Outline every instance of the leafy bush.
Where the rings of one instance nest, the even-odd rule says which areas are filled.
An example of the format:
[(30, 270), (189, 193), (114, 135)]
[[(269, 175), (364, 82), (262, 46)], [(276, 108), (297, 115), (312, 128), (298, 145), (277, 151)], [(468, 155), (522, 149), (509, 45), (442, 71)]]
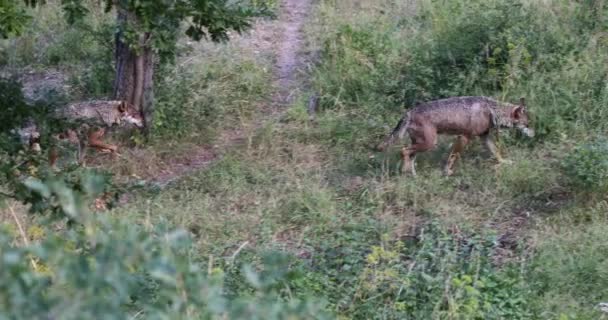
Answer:
[(608, 228), (605, 222), (606, 202), (595, 209), (587, 208), (582, 210), (590, 211), (592, 223), (588, 225), (578, 225), (568, 229), (561, 225), (544, 229), (537, 235), (538, 242), (535, 249), (536, 254), (531, 262), (530, 271), (527, 277), (538, 303), (533, 303), (535, 309), (542, 310), (545, 318), (584, 319), (602, 319), (602, 312), (597, 309), (598, 303), (608, 300), (608, 257), (604, 254), (608, 249), (608, 240), (605, 236)]
[[(157, 75), (160, 83), (157, 90), (157, 101), (155, 113), (155, 134), (160, 137), (172, 136), (185, 137), (208, 137), (212, 134), (214, 129), (230, 127), (243, 118), (253, 113), (255, 106), (269, 91), (269, 83), (270, 69), (248, 57), (242, 57), (235, 55), (228, 57), (219, 57), (215, 55), (204, 55), (196, 65), (187, 62), (183, 65), (168, 65)], [(225, 55), (229, 54), (225, 48), (218, 49)]]
[(368, 13), (365, 19), (347, 19), (335, 17), (335, 31), (324, 33), (321, 37), (321, 54), (323, 59), (315, 71), (313, 87), (321, 94), (321, 105), (327, 109), (355, 109), (365, 118), (384, 119), (387, 113), (394, 114), (410, 107), (417, 102), (458, 95), (486, 95), (508, 100), (521, 96), (527, 96), (537, 133), (536, 141), (567, 131), (605, 128), (607, 116), (602, 107), (608, 100), (608, 92), (605, 85), (607, 43), (603, 34), (605, 25), (583, 22), (583, 17), (595, 15), (594, 10), (606, 10), (605, 5), (594, 9), (589, 3), (565, 4), (554, 2), (547, 4), (525, 1), (506, 2), (502, 1), (422, 1), (404, 16), (399, 16), (398, 4), (386, 1), (379, 5), (379, 13)]
[[(1, 64), (13, 68), (22, 68), (26, 66), (37, 71), (45, 72), (47, 68), (57, 69), (71, 78), (72, 92), (78, 99), (107, 97), (111, 92), (114, 74), (113, 69), (114, 21), (115, 17), (111, 14), (96, 9), (90, 10), (92, 13), (87, 20), (70, 25), (66, 22), (60, 5), (49, 5), (36, 8), (35, 19), (31, 19), (31, 23), (26, 27), (27, 31), (20, 36), (0, 43), (0, 50), (4, 57), (0, 59)], [(96, 5), (86, 1), (85, 6), (90, 7)]]
[[(312, 266), (306, 283), (307, 287), (325, 286), (317, 290), (330, 295), (330, 300), (343, 315), (358, 319), (527, 319), (531, 317), (531, 309), (527, 302), (527, 288), (515, 266), (503, 266), (502, 271), (492, 264), (492, 258), (495, 253), (496, 243), (493, 237), (449, 231), (435, 223), (426, 223), (417, 242), (390, 241), (386, 238), (380, 243), (367, 248), (367, 255), (361, 255), (361, 239), (355, 237), (348, 240), (349, 246), (337, 247), (324, 251)], [(358, 234), (356, 230), (352, 230), (352, 235)]]
[(251, 6), (257, 9), (261, 9), (263, 10), (268, 9), (273, 11), (278, 9), (278, 1), (276, 0), (250, 0), (250, 2)]
[(190, 319), (194, 318), (211, 319), (227, 317), (231, 319), (311, 319), (329, 319), (324, 314), (323, 305), (308, 298), (283, 300), (277, 289), (289, 274), (285, 265), (261, 264), (266, 270), (283, 271), (277, 274), (266, 272), (260, 273), (248, 266), (243, 270), (244, 278), (231, 280), (248, 284), (252, 288), (252, 295), (224, 296), (223, 291), (224, 272), (216, 267), (208, 273), (188, 257), (188, 235), (181, 231), (168, 231), (159, 226), (151, 231), (145, 231), (133, 224), (112, 220), (95, 218), (89, 224), (68, 234), (50, 236), (34, 246), (19, 248), (10, 244), (12, 239), (5, 230), (0, 232), (0, 267), (0, 291), (11, 294), (0, 295), (0, 306), (5, 317), (21, 319), (47, 319), (49, 315), (62, 319), (97, 319), (102, 318), (125, 319), (144, 314), (146, 319)]
[[(338, 94), (334, 90), (340, 89), (340, 97), (351, 106), (369, 96), (370, 102), (378, 98), (389, 103), (381, 108), (391, 108), (395, 106), (410, 105), (417, 101), (460, 94), (479, 86), (486, 90), (498, 90), (506, 81), (511, 61), (525, 55), (521, 63), (529, 63), (533, 55), (525, 47), (527, 39), (536, 35), (535, 31), (522, 34), (524, 25), (526, 30), (535, 26), (533, 18), (521, 9), (521, 4), (507, 4), (496, 1), (455, 1), (445, 5), (432, 4), (425, 6), (409, 21), (400, 20), (397, 25), (379, 18), (371, 23), (353, 26), (349, 25), (339, 26), (336, 34), (328, 38), (323, 49), (324, 61), (320, 68), (323, 75), (331, 78), (326, 79), (318, 78), (320, 83), (330, 80), (338, 82), (324, 84), (324, 89), (329, 89), (332, 95)], [(334, 72), (325, 71), (326, 67)]]
[[(51, 208), (47, 207), (43, 209), (38, 207), (42, 202), (23, 186), (23, 180), (28, 176), (40, 179), (61, 180), (75, 187), (79, 182), (82, 169), (76, 166), (69, 166), (64, 168), (64, 172), (57, 175), (48, 168), (48, 162), (45, 156), (49, 146), (53, 144), (52, 136), (60, 132), (70, 125), (68, 121), (58, 120), (51, 116), (55, 105), (43, 103), (38, 103), (31, 105), (25, 102), (20, 84), (13, 80), (0, 78), (0, 109), (4, 110), (0, 116), (0, 161), (0, 185), (13, 192), (11, 196), (19, 200), (33, 205), (31, 209), (44, 211)], [(28, 141), (24, 141), (19, 132), (22, 128), (34, 123), (40, 136), (39, 142), (42, 152), (31, 152)]]
[[(92, 319), (105, 318), (124, 319), (142, 315), (149, 319), (229, 318), (234, 319), (307, 319), (313, 317), (319, 319), (328, 318), (323, 304), (307, 297), (289, 299), (282, 294), (284, 283), (296, 276), (288, 266), (290, 259), (273, 254), (263, 256), (259, 269), (244, 265), (241, 272), (224, 272), (240, 267), (232, 263), (220, 264), (215, 268), (209, 267), (206, 272), (192, 259), (189, 235), (184, 231), (171, 231), (166, 226), (144, 227), (126, 220), (91, 214), (88, 204), (107, 187), (106, 179), (92, 171), (81, 174), (79, 186), (71, 187), (58, 180), (27, 179), (24, 184), (37, 196), (34, 207), (56, 206), (59, 217), (69, 218), (78, 222), (59, 232), (51, 223), (41, 232), (48, 235), (33, 246), (16, 247), (9, 231), (0, 228), (0, 293), (0, 306), (4, 316), (10, 318), (45, 319), (49, 317), (64, 319)], [(223, 281), (238, 283), (247, 289), (232, 295), (225, 295)], [(225, 280), (224, 274), (238, 278)]]
[(563, 162), (563, 169), (570, 182), (575, 189), (591, 193), (604, 193), (608, 191), (608, 141), (602, 140), (592, 142), (577, 146), (567, 156)]
[[(114, 24), (104, 20), (93, 25), (82, 22), (78, 24), (75, 30), (64, 34), (64, 43), (57, 44), (56, 50), (59, 61), (66, 60), (73, 64), (73, 60), (84, 64), (82, 71), (74, 74), (71, 79), (75, 87), (80, 89), (79, 98), (104, 98), (108, 97), (112, 94), (115, 73), (114, 66)], [(78, 43), (82, 46), (79, 41), (74, 38), (85, 37), (87, 41), (85, 49), (77, 50), (72, 50), (68, 47), (67, 43)], [(68, 55), (68, 52), (78, 52), (78, 57), (73, 53)]]

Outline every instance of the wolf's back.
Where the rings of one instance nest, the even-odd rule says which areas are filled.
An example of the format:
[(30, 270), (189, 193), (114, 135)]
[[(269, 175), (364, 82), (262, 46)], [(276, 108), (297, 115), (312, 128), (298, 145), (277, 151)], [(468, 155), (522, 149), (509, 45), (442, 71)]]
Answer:
[(118, 105), (122, 102), (118, 101), (112, 101), (95, 100), (84, 102), (74, 103), (58, 110), (57, 111), (58, 116), (70, 120), (92, 121), (100, 125), (109, 126), (115, 123), (119, 116)]

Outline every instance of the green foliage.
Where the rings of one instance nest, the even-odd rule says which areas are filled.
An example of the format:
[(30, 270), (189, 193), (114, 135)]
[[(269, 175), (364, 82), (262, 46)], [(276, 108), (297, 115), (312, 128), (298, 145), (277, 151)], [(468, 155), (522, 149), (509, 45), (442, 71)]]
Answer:
[[(168, 1), (126, 2), (118, 2), (107, 0), (104, 3), (104, 11), (108, 12), (115, 7), (120, 10), (125, 10), (136, 15), (139, 21), (132, 21), (130, 27), (136, 27), (140, 31), (158, 33), (160, 39), (153, 41), (157, 42), (166, 40), (161, 31), (165, 30), (169, 26), (177, 27), (182, 20), (190, 20), (190, 25), (185, 33), (196, 40), (209, 38), (214, 41), (221, 41), (228, 40), (228, 30), (234, 30), (240, 33), (251, 26), (249, 20), (253, 16), (269, 14), (268, 7), (273, 5), (273, 1), (233, 2), (223, 0), (201, 1), (197, 0), (187, 1)], [(7, 17), (1, 20), (1, 35), (5, 37), (12, 33), (18, 33), (29, 17), (20, 6), (11, 1), (4, 1), (0, 14)], [(71, 24), (80, 21), (91, 12), (84, 0), (65, 0), (60, 2), (67, 21)], [(26, 1), (26, 5), (33, 7), (41, 4), (37, 1)]]
[[(311, 299), (283, 299), (277, 293), (277, 288), (284, 278), (286, 266), (263, 263), (265, 271), (260, 274), (249, 266), (244, 269), (245, 277), (239, 280), (253, 286), (253, 295), (228, 297), (222, 294), (223, 271), (215, 267), (209, 274), (188, 257), (188, 234), (182, 231), (167, 231), (160, 226), (151, 231), (145, 231), (133, 224), (103, 219), (96, 219), (82, 229), (60, 236), (53, 236), (32, 247), (20, 248), (10, 245), (12, 239), (4, 232), (0, 233), (0, 252), (2, 256), (0, 274), (2, 292), (11, 294), (0, 295), (0, 303), (4, 316), (11, 318), (44, 319), (51, 315), (63, 319), (94, 319), (103, 318), (124, 319), (143, 314), (148, 319), (213, 319), (225, 317), (232, 319), (310, 319), (330, 319), (324, 315), (323, 305), (315, 302)], [(30, 263), (34, 259), (38, 269), (33, 271)]]
[[(20, 180), (24, 171), (31, 173), (37, 171), (41, 163), (45, 162), (39, 153), (31, 152), (29, 144), (37, 140), (40, 145), (46, 148), (50, 145), (51, 135), (61, 131), (69, 124), (65, 122), (56, 120), (50, 116), (53, 109), (52, 105), (39, 103), (32, 105), (25, 102), (19, 83), (11, 79), (0, 78), (0, 107), (3, 111), (0, 117), (0, 185), (9, 185), (14, 188), (20, 185)], [(24, 129), (33, 128), (34, 124), (39, 136), (38, 140), (32, 136), (32, 132), (25, 134)]]
[(25, 8), (20, 5), (17, 1), (11, 0), (0, 0), (0, 38), (6, 38), (17, 35), (21, 34), (25, 26), (29, 21), (30, 17), (26, 13)]
[[(46, 215), (52, 214), (56, 219), (68, 218), (73, 221), (81, 222), (84, 218), (78, 208), (84, 207), (87, 202), (90, 203), (95, 199), (105, 195), (104, 200), (111, 207), (117, 199), (117, 192), (116, 187), (111, 184), (111, 180), (109, 175), (89, 169), (73, 166), (75, 167), (65, 169), (60, 175), (56, 175), (50, 172), (41, 172), (37, 174), (39, 177), (29, 177), (22, 180), (22, 186), (15, 187), (15, 199), (20, 201), (25, 204), (31, 204), (30, 212)], [(78, 193), (73, 190), (78, 190), (85, 194), (88, 198), (84, 198)]]
[[(583, 128), (594, 130), (605, 127), (606, 114), (602, 107), (608, 99), (605, 83), (606, 65), (606, 42), (603, 35), (606, 25), (582, 23), (582, 17), (594, 14), (588, 3), (573, 4), (574, 9), (558, 2), (547, 4), (523, 1), (508, 2), (500, 1), (422, 1), (402, 17), (389, 12), (400, 12), (398, 4), (387, 2), (381, 5), (383, 14), (368, 14), (365, 19), (352, 20), (338, 18), (333, 24), (336, 31), (326, 32), (320, 37), (322, 61), (316, 70), (314, 84), (316, 90), (321, 93), (321, 106), (333, 109), (353, 108), (359, 112), (369, 112), (371, 117), (380, 120), (388, 113), (394, 115), (417, 102), (458, 95), (487, 95), (509, 100), (526, 95), (533, 118), (532, 124), (537, 130), (536, 140)], [(599, 4), (597, 10), (605, 10), (605, 6)]]
[(527, 302), (528, 295), (526, 286), (516, 269), (509, 266), (499, 270), (493, 266), (492, 261), (496, 244), (493, 238), (449, 232), (438, 225), (430, 223), (425, 225), (417, 242), (407, 242), (382, 240), (380, 244), (373, 245), (365, 250), (367, 254), (362, 256), (356, 246), (362, 239), (344, 239), (350, 248), (335, 247), (331, 250), (325, 250), (320, 258), (310, 266), (311, 272), (306, 287), (322, 286), (318, 291), (327, 293), (341, 314), (350, 318), (362, 319), (527, 319), (531, 317), (530, 307)]
[[(499, 190), (511, 198), (526, 197), (531, 197), (551, 188), (559, 185), (558, 181), (561, 177), (559, 168), (549, 162), (545, 159), (533, 159), (530, 155), (517, 157), (511, 156), (518, 160), (511, 164), (503, 164), (498, 168), (497, 179), (499, 182)], [(512, 155), (516, 150), (509, 150)]]
[(563, 169), (571, 184), (574, 190), (598, 194), (602, 194), (608, 191), (608, 142), (604, 140), (599, 140), (579, 145), (569, 153), (563, 161)]
[(21, 123), (34, 114), (33, 110), (34, 109), (27, 105), (24, 99), (21, 89), (22, 89), (18, 82), (11, 79), (0, 78), (0, 106), (3, 111), (0, 115), (0, 128), (2, 128), (2, 134), (7, 134), (14, 125), (16, 123)]
[(42, 62), (48, 65), (60, 67), (64, 66), (73, 67), (78, 64), (86, 71), (74, 73), (69, 80), (74, 92), (78, 97), (87, 99), (111, 96), (114, 76), (114, 60), (113, 40), (114, 25), (108, 21), (108, 17), (103, 17), (99, 22), (80, 22), (74, 25), (57, 37), (54, 42), (48, 44)]
[(58, 214), (80, 222), (64, 232), (47, 230), (48, 236), (35, 245), (28, 247), (14, 247), (9, 233), (0, 229), (0, 291), (8, 294), (0, 294), (0, 306), (5, 317), (12, 318), (43, 319), (49, 316), (65, 319), (129, 318), (138, 315), (156, 319), (187, 319), (196, 318), (211, 319), (227, 317), (231, 319), (306, 319), (312, 317), (320, 319), (328, 318), (321, 304), (309, 298), (296, 299), (285, 297), (281, 292), (282, 284), (297, 275), (289, 271), (289, 259), (271, 254), (262, 259), (261, 272), (250, 266), (244, 265), (241, 273), (231, 273), (241, 278), (228, 281), (246, 283), (251, 287), (250, 295), (241, 294), (228, 296), (223, 293), (224, 273), (221, 268), (210, 268), (206, 273), (191, 257), (190, 238), (186, 231), (170, 231), (164, 224), (146, 228), (127, 221), (91, 214), (87, 203), (107, 188), (106, 178), (92, 172), (85, 172), (80, 177), (78, 185), (69, 186), (56, 180), (26, 180), (24, 185), (38, 197), (33, 207), (40, 207), (40, 203), (58, 206)]
[[(534, 148), (512, 147), (504, 154), (515, 163), (495, 168), (475, 144), (458, 164), (460, 173), (448, 179), (440, 175), (439, 164), (447, 149), (419, 156), (420, 178), (394, 177), (398, 154), (388, 154), (388, 159), (368, 152), (370, 146), (392, 127), (404, 104), (448, 95), (485, 94), (508, 99), (525, 95), (528, 99), (540, 141), (565, 134), (573, 139), (606, 131), (606, 47), (602, 16), (589, 9), (603, 9), (598, 1), (562, 2), (418, 1), (415, 9), (404, 10), (406, 1), (321, 1), (323, 20), (307, 27), (328, 29), (314, 34), (322, 38), (322, 59), (314, 70), (314, 82), (326, 112), (318, 114), (314, 122), (308, 121), (304, 100), (289, 112), (287, 121), (268, 125), (245, 144), (215, 164), (155, 194), (134, 194), (131, 203), (108, 213), (90, 215), (90, 202), (109, 194), (110, 202), (126, 191), (113, 184), (107, 174), (75, 167), (60, 173), (46, 171), (42, 158), (4, 150), (0, 157), (13, 160), (1, 173), (19, 173), (1, 187), (31, 205), (46, 237), (37, 236), (35, 245), (16, 248), (12, 234), (0, 232), (0, 293), (0, 308), (13, 318), (89, 318), (244, 319), (323, 318), (322, 310), (333, 310), (346, 319), (603, 319), (594, 306), (607, 300), (605, 265), (605, 201), (570, 211), (569, 193), (560, 189), (562, 171), (579, 191), (586, 180), (600, 181), (605, 143), (583, 144), (565, 158), (563, 171), (553, 170), (554, 143), (534, 144)], [(171, 153), (172, 138), (190, 136), (193, 141), (207, 143), (208, 127), (240, 126), (270, 91), (270, 67), (229, 47), (180, 48), (177, 65), (163, 64), (156, 74), (159, 112), (155, 122), (163, 153)], [(43, 64), (64, 66), (95, 51), (94, 61), (73, 78), (85, 96), (109, 91), (111, 49), (99, 47), (113, 42), (113, 23), (78, 22), (43, 51)], [(2, 101), (17, 101), (11, 115), (0, 115), (3, 124), (30, 116), (29, 105), (21, 103), (17, 88), (3, 84)], [(155, 48), (169, 52), (176, 33), (170, 19), (153, 22), (160, 39)], [(84, 35), (80, 49), (72, 44), (90, 26), (97, 39)], [(77, 15), (93, 8), (78, 9), (79, 1), (63, 1)], [(278, 246), (288, 254), (267, 256), (259, 253)], [(533, 233), (533, 252), (526, 252), (525, 235)], [(251, 5), (276, 5), (276, 1), (251, 1)], [(124, 33), (146, 30), (147, 26), (135, 25)], [(337, 10), (350, 6), (358, 10), (356, 15)], [(311, 296), (327, 299), (330, 305), (318, 303)], [(192, 232), (171, 231), (175, 225)], [(47, 225), (48, 217), (61, 218)], [(64, 228), (63, 219), (75, 222)], [(23, 46), (41, 48), (32, 42)]]
[[(234, 2), (222, 0), (204, 1), (199, 0), (185, 1), (174, 1), (118, 2), (106, 0), (104, 9), (106, 13), (113, 9), (130, 14), (132, 18), (118, 21), (118, 35), (129, 45), (138, 50), (140, 45), (139, 35), (146, 34), (154, 34), (149, 45), (153, 47), (163, 56), (171, 56), (175, 55), (176, 32), (183, 21), (189, 21), (185, 34), (195, 40), (208, 39), (214, 41), (228, 41), (228, 31), (233, 30), (240, 33), (251, 26), (251, 17), (270, 14), (265, 2), (257, 2), (252, 6), (247, 2), (238, 1)], [(61, 2), (68, 23), (72, 24), (83, 20), (90, 12), (84, 0), (70, 0)]]
[[(541, 318), (556, 318), (560, 316), (565, 319), (605, 319), (606, 315), (602, 315), (597, 309), (597, 304), (608, 300), (608, 275), (606, 271), (607, 257), (603, 254), (608, 248), (608, 243), (605, 234), (608, 230), (605, 222), (606, 202), (594, 208), (584, 208), (592, 217), (592, 223), (587, 225), (576, 225), (567, 229), (563, 226), (572, 221), (562, 221), (562, 225), (548, 228), (539, 232), (535, 258), (531, 261), (530, 272), (528, 278), (538, 302), (533, 304), (537, 310), (543, 312)], [(569, 217), (576, 212), (568, 212)]]
[[(201, 53), (201, 61), (195, 65), (188, 63), (184, 65), (167, 65), (158, 74), (158, 87), (156, 91), (157, 99), (154, 131), (156, 136), (161, 137), (169, 136), (207, 138), (213, 135), (214, 130), (239, 125), (240, 121), (250, 116), (255, 110), (257, 105), (263, 101), (270, 90), (270, 68), (266, 68), (265, 61), (257, 61), (252, 57), (240, 55), (229, 52), (229, 48), (222, 47), (213, 54), (206, 52)], [(204, 47), (205, 51), (212, 50)]]
[[(533, 55), (525, 48), (526, 40), (523, 27), (535, 27), (533, 19), (520, 8), (522, 4), (493, 1), (475, 1), (463, 2), (457, 1), (444, 5), (425, 2), (417, 15), (406, 21), (401, 19), (397, 24), (380, 18), (376, 21), (353, 26), (349, 25), (338, 26), (338, 32), (326, 40), (323, 52), (325, 59), (321, 67), (322, 73), (332, 78), (318, 80), (337, 82), (324, 84), (324, 89), (335, 96), (340, 89), (340, 98), (352, 106), (369, 101), (389, 110), (429, 99), (461, 94), (478, 87), (489, 91), (499, 89), (508, 80), (512, 59), (529, 64)], [(535, 36), (535, 32), (529, 31), (528, 36)]]
[[(52, 115), (53, 106), (47, 105), (30, 105), (24, 101), (20, 85), (12, 80), (0, 79), (0, 109), (5, 110), (0, 117), (0, 123), (3, 129), (0, 133), (0, 184), (4, 188), (8, 189), (9, 193), (2, 194), (0, 201), (7, 197), (29, 205), (31, 212), (48, 216), (49, 214), (59, 219), (67, 218), (74, 221), (80, 221), (81, 217), (73, 206), (66, 206), (65, 201), (87, 202), (87, 199), (79, 199), (77, 194), (72, 190), (79, 190), (89, 195), (96, 197), (104, 196), (105, 204), (111, 207), (115, 201), (119, 190), (111, 184), (110, 176), (92, 175), (90, 170), (70, 163), (57, 173), (49, 168), (46, 153), (49, 147), (56, 143), (51, 139), (53, 135), (62, 131), (73, 124), (66, 121), (55, 119)], [(34, 125), (40, 137), (38, 141), (41, 148), (40, 152), (30, 151), (30, 141), (23, 141), (28, 136), (21, 136), (19, 131), (28, 126)]]
[[(22, 36), (0, 43), (0, 51), (3, 55), (0, 59), (0, 64), (5, 65), (16, 74), (23, 75), (22, 68), (34, 73), (34, 88), (44, 89), (46, 85), (63, 91), (58, 94), (65, 95), (72, 100), (110, 97), (112, 89), (114, 73), (114, 39), (115, 25), (114, 16), (110, 14), (91, 14), (88, 19), (79, 21), (69, 26), (62, 16), (63, 11), (53, 6), (45, 6), (35, 10), (39, 13), (26, 28), (27, 32)], [(58, 75), (59, 79), (52, 77), (48, 79), (47, 71), (54, 75)], [(46, 103), (53, 102), (43, 98)]]
[[(61, 33), (60, 37), (40, 52), (45, 58), (45, 64), (52, 65), (67, 64), (75, 62), (89, 61), (82, 66), (89, 71), (76, 75), (71, 82), (83, 90), (82, 95), (89, 96), (110, 96), (113, 82), (111, 80), (114, 75), (112, 68), (112, 48), (115, 41), (126, 44), (134, 52), (139, 52), (143, 47), (152, 48), (161, 58), (160, 63), (174, 62), (174, 58), (177, 54), (176, 45), (181, 25), (187, 20), (185, 34), (195, 40), (207, 39), (217, 42), (229, 41), (229, 31), (240, 33), (251, 27), (251, 21), (254, 16), (271, 15), (271, 8), (277, 4), (271, 1), (227, 1), (223, 0), (203, 1), (148, 1), (144, 2), (122, 1), (104, 1), (104, 16), (113, 9), (118, 10), (119, 16), (117, 23), (109, 24), (101, 22), (96, 25), (89, 24), (85, 16), (103, 16), (99, 4), (94, 5), (82, 0), (61, 1), (61, 8), (69, 25), (74, 27)], [(167, 119), (174, 119), (173, 113), (185, 113), (193, 109), (181, 109), (185, 101), (165, 101), (163, 108), (173, 110), (163, 110), (155, 126), (163, 123), (168, 124)], [(34, 39), (18, 39), (27, 44), (25, 51), (36, 51), (38, 46), (33, 45)], [(202, 120), (212, 120), (208, 116), (211, 110), (208, 106), (204, 106), (201, 113), (207, 113)], [(182, 117), (175, 117), (174, 124), (181, 124)], [(144, 45), (141, 40), (143, 35), (148, 40)], [(172, 92), (166, 95), (175, 97), (178, 93)], [(29, 2), (29, 6), (36, 6), (38, 2)], [(9, 22), (8, 27), (13, 28), (14, 23)], [(191, 128), (181, 128), (182, 132)], [(184, 88), (186, 83), (180, 83)]]
[[(599, 17), (607, 9), (603, 1), (568, 2), (554, 1), (364, 1), (350, 2), (323, 1), (317, 17), (321, 26), (309, 26), (322, 56), (313, 73), (313, 86), (325, 111), (290, 136), (299, 142), (312, 143), (328, 148), (333, 162), (326, 175), (340, 183), (356, 175), (364, 181), (359, 188), (338, 199), (338, 224), (318, 244), (301, 289), (328, 295), (330, 302), (346, 319), (603, 319), (595, 305), (606, 300), (602, 259), (591, 258), (605, 247), (599, 233), (605, 229), (605, 164), (606, 145), (599, 142), (569, 150), (563, 165), (559, 156), (564, 140), (605, 135), (607, 121), (606, 52), (605, 19)], [(397, 166), (398, 154), (374, 155), (368, 149), (390, 131), (404, 111), (416, 102), (456, 95), (486, 95), (513, 102), (520, 96), (526, 96), (537, 135), (533, 144), (523, 145), (515, 134), (500, 140), (509, 147), (503, 152), (514, 164), (494, 167), (480, 147), (472, 143), (458, 164), (460, 173), (448, 179), (435, 175), (448, 150), (441, 138), (438, 150), (417, 156), (421, 177), (395, 177), (386, 164)], [(580, 206), (574, 213), (569, 210), (579, 205), (564, 187), (570, 179), (572, 191), (595, 192), (599, 197), (583, 205), (598, 205), (596, 209)], [(497, 239), (485, 235), (487, 229), (495, 229), (503, 240), (512, 236), (518, 243), (505, 250)], [(505, 254), (531, 261), (533, 266), (518, 263), (498, 265)], [(473, 223), (482, 231), (451, 231)], [(377, 240), (384, 227), (398, 236)], [(593, 223), (594, 228), (572, 226), (571, 222), (569, 218), (583, 225)], [(427, 220), (440, 218), (440, 224), (429, 228)], [(532, 253), (519, 251), (528, 243), (535, 249)], [(526, 234), (543, 229), (527, 243)], [(418, 236), (419, 242), (396, 240)], [(428, 168), (431, 156), (433, 169)]]

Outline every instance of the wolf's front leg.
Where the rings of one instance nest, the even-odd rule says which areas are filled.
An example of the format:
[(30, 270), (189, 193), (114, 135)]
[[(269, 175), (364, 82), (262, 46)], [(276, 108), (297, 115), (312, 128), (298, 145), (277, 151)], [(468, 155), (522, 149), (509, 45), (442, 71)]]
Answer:
[(482, 138), (486, 147), (493, 155), (499, 163), (500, 164), (510, 164), (513, 162), (510, 160), (504, 159), (501, 155), (499, 151), (489, 134), (486, 135), (482, 137)]
[(95, 148), (100, 151), (103, 152), (117, 152), (118, 147), (115, 145), (110, 144), (103, 142), (103, 138), (105, 134), (105, 129), (101, 128), (96, 130), (91, 130), (88, 137), (89, 146)]
[(453, 166), (458, 159), (461, 155), (464, 150), (470, 139), (467, 136), (461, 135), (456, 138), (446, 163), (444, 170), (445, 176), (449, 176), (453, 174)]
[(414, 169), (415, 150), (414, 150), (410, 147), (403, 147), (401, 152), (402, 158), (402, 163), (401, 172), (405, 175), (409, 170), (412, 174), (412, 176), (416, 176), (415, 167)]

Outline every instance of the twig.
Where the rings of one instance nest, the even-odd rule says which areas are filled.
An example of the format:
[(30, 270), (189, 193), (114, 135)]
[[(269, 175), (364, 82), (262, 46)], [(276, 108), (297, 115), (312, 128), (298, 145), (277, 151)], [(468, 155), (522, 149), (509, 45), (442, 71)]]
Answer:
[(0, 196), (2, 196), (13, 199), (16, 199), (16, 197), (17, 196), (6, 193), (0, 191)]
[[(30, 244), (24, 229), (23, 228), (21, 223), (14, 210), (12, 205), (9, 205), (9, 210), (17, 226), (25, 244), (28, 248)], [(31, 264), (35, 271), (38, 271), (38, 267), (34, 259), (30, 257)]]
[(213, 267), (213, 255), (209, 255), (208, 266), (208, 275), (211, 276)]
[(510, 201), (511, 200), (507, 200), (502, 202), (501, 202), (494, 211), (494, 215), (495, 215), (502, 209), (504, 205)]
[(142, 314), (144, 310), (143, 309), (139, 311), (130, 318), (133, 319), (133, 320), (138, 318), (140, 314)]
[(240, 251), (242, 251), (242, 249), (249, 244), (249, 241), (245, 241), (245, 242), (241, 244), (237, 250), (233, 253), (230, 259), (230, 262), (233, 263), (233, 262)]

